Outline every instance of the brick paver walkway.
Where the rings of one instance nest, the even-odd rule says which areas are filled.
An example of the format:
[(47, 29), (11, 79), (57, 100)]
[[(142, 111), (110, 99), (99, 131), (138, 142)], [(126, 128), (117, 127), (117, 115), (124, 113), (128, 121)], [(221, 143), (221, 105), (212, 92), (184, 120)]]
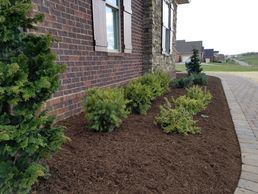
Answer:
[(229, 74), (217, 73), (210, 74), (221, 78), (225, 93), (227, 98), (235, 128), (238, 138), (240, 144), (242, 159), (242, 170), (240, 179), (238, 185), (236, 189), (235, 194), (258, 194), (258, 83), (249, 80), (242, 77), (237, 76)]

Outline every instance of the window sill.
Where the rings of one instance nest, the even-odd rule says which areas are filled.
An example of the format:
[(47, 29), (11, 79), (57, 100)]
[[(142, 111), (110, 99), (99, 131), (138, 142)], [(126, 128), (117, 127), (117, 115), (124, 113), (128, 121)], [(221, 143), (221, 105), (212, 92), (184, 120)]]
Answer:
[(118, 52), (109, 52), (108, 50), (107, 54), (108, 56), (115, 57), (123, 57), (124, 55), (124, 53)]
[(172, 56), (172, 54), (167, 53), (163, 53), (162, 52), (163, 56), (168, 57)]

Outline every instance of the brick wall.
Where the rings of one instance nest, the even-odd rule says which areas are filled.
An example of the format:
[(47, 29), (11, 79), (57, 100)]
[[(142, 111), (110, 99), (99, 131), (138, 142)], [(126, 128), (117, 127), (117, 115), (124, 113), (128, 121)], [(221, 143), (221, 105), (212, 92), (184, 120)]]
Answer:
[(132, 0), (132, 7), (133, 12), (132, 19), (132, 40), (133, 50), (132, 54), (121, 53), (117, 55), (101, 52), (95, 52), (94, 47), (92, 9), (91, 0), (33, 0), (35, 12), (41, 12), (45, 14), (45, 21), (38, 26), (37, 33), (50, 33), (59, 41), (52, 47), (58, 56), (58, 63), (63, 63), (68, 65), (65, 73), (60, 76), (60, 88), (46, 104), (51, 114), (57, 115), (59, 119), (63, 119), (81, 112), (81, 100), (84, 95), (86, 89), (91, 87), (98, 86), (102, 87), (107, 86), (112, 86), (125, 84), (130, 80), (143, 74), (144, 69), (143, 64), (143, 51), (144, 31), (143, 26), (144, 0)]

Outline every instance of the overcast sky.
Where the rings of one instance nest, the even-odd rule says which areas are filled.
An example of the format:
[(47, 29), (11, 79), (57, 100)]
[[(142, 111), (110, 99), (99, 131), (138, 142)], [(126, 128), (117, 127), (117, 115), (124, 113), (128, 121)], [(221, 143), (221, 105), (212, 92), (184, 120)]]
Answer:
[(250, 52), (254, 51), (258, 52), (258, 0), (191, 0), (191, 4), (179, 5), (178, 7), (177, 40), (185, 39), (187, 41), (202, 40), (205, 48), (213, 48), (224, 54), (237, 54), (245, 52)]

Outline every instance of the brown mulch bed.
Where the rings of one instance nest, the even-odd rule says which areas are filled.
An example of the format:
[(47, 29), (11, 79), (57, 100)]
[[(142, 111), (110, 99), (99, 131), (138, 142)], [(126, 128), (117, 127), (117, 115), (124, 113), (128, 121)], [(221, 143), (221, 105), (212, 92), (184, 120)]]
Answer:
[[(209, 118), (202, 118), (199, 113), (195, 118), (198, 122), (198, 126), (202, 128), (202, 133), (199, 135), (192, 135), (184, 136), (173, 134), (168, 135), (162, 132), (162, 130), (153, 123), (155, 117), (159, 112), (159, 106), (165, 102), (162, 96), (154, 102), (152, 107), (146, 116), (138, 115), (130, 115), (124, 122), (120, 128), (111, 133), (94, 133), (88, 128), (83, 114), (70, 118), (59, 123), (67, 127), (66, 135), (70, 137), (72, 141), (62, 146), (62, 150), (55, 155), (52, 159), (47, 162), (49, 166), (51, 175), (47, 180), (42, 179), (33, 188), (34, 193), (77, 193), (84, 194), (88, 193), (92, 194), (96, 193), (109, 194), (117, 193), (126, 194), (137, 193), (141, 194), (160, 193), (173, 194), (171, 193), (186, 194), (191, 194), (212, 193), (216, 194), (227, 193), (233, 193), (236, 187), (240, 174), (241, 166), (240, 151), (238, 141), (235, 133), (233, 124), (220, 80), (210, 76), (208, 88), (212, 93), (214, 98), (212, 102), (207, 109), (200, 114), (209, 115)], [(185, 94), (185, 89), (179, 89), (171, 88), (171, 91), (166, 94), (166, 97), (177, 96)]]

